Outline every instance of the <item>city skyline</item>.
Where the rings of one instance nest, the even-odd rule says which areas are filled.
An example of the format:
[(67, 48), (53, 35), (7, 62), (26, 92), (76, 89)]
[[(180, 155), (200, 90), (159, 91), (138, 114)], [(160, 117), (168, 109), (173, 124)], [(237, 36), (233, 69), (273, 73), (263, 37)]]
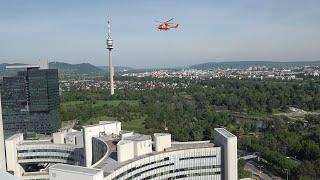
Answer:
[[(79, 63), (86, 62), (96, 65), (106, 65), (107, 51), (105, 46), (106, 36), (106, 26), (107, 18), (111, 18), (113, 23), (113, 38), (115, 42), (114, 66), (145, 67), (159, 67), (180, 66), (215, 61), (265, 60), (269, 61), (296, 61), (319, 60), (320, 35), (316, 32), (320, 31), (320, 23), (316, 20), (320, 17), (319, 2), (315, 1), (302, 2), (301, 1), (273, 1), (263, 2), (259, 1), (227, 2), (203, 1), (199, 3), (188, 1), (140, 1), (136, 2), (126, 1), (119, 3), (112, 1), (105, 2), (101, 1), (87, 2), (70, 1), (66, 2), (61, 1), (49, 2), (30, 1), (26, 2), (17, 1), (3, 2), (0, 9), (0, 24), (2, 36), (0, 46), (2, 53), (0, 63), (20, 62), (30, 64), (35, 63), (40, 59), (45, 59), (51, 61), (62, 61), (68, 63)], [(181, 24), (180, 29), (166, 32), (158, 32), (156, 20), (164, 20), (175, 17), (175, 22)]]

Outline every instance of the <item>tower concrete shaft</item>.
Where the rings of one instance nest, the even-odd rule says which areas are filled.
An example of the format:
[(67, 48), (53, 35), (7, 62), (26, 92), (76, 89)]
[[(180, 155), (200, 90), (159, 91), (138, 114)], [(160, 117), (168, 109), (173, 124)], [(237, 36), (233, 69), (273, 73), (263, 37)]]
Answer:
[(107, 44), (107, 48), (109, 52), (109, 65), (110, 81), (110, 92), (112, 96), (114, 93), (114, 81), (113, 83), (114, 70), (112, 60), (112, 55), (111, 51), (113, 48), (113, 41), (111, 37), (111, 23), (112, 22), (108, 21), (108, 31)]
[(111, 92), (110, 92), (112, 96), (114, 93), (114, 81), (113, 83), (114, 70), (112, 62), (112, 53), (110, 48), (109, 53), (109, 66), (110, 80), (110, 88)]

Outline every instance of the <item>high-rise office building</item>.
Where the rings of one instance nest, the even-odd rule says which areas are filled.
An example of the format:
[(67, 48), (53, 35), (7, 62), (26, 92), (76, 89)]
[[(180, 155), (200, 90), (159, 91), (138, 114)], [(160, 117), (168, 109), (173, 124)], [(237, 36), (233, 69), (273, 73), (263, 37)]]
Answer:
[(5, 135), (10, 135), (19, 132), (32, 132), (44, 134), (49, 134), (56, 131), (61, 126), (60, 115), (60, 101), (59, 94), (58, 71), (55, 69), (39, 69), (39, 67), (33, 67), (32, 66), (25, 68), (28, 70), (18, 72), (18, 75), (13, 77), (4, 77), (3, 80), (1, 89), (2, 109), (3, 127)]

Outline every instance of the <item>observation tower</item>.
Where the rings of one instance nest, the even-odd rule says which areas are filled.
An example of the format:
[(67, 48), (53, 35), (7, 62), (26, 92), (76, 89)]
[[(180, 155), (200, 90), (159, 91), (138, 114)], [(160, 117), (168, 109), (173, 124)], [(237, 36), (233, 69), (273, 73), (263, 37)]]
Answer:
[(110, 81), (110, 92), (112, 96), (114, 93), (114, 81), (113, 83), (114, 70), (112, 62), (112, 55), (111, 51), (113, 48), (113, 41), (111, 37), (111, 23), (109, 19), (108, 21), (108, 25), (107, 23), (108, 28), (108, 32), (107, 39), (106, 43), (107, 47), (109, 54), (108, 52), (109, 58), (109, 65)]

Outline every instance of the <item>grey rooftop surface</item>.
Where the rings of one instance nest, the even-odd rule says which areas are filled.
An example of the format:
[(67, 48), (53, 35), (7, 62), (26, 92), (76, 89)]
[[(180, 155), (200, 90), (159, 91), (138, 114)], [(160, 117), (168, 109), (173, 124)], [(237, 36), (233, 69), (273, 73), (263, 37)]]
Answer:
[(58, 170), (59, 171), (64, 171), (80, 173), (89, 175), (93, 175), (92, 176), (97, 174), (98, 173), (102, 171), (98, 169), (84, 167), (80, 166), (69, 165), (65, 164), (57, 164), (52, 166), (48, 169)]
[(74, 132), (66, 133), (65, 138), (66, 139), (74, 138), (74, 136), (82, 136), (83, 134), (83, 132), (79, 131)]
[(95, 124), (91, 125), (81, 126), (84, 128), (89, 127), (93, 127), (102, 125), (107, 124), (111, 124), (119, 121), (99, 121), (99, 124)]
[[(33, 140), (25, 140), (20, 144), (18, 145), (22, 147), (25, 146), (36, 146), (34, 147), (38, 146), (38, 148), (45, 147), (49, 146), (47, 145), (57, 146), (62, 147), (60, 146), (69, 147), (75, 147), (80, 148), (84, 146), (79, 145), (69, 144), (65, 144), (53, 143), (53, 142), (52, 138), (47, 137), (49, 138), (45, 139)], [(70, 138), (71, 137), (66, 137), (66, 139)]]
[(135, 133), (133, 135), (126, 137), (123, 138), (123, 140), (139, 141), (142, 141), (151, 140), (151, 136), (149, 135), (147, 135)]
[[(188, 149), (203, 148), (208, 148), (215, 147), (215, 145), (209, 141), (189, 142), (172, 142), (172, 146), (164, 151), (160, 152), (152, 151), (153, 152), (145, 155), (139, 156), (124, 162), (118, 162), (117, 159), (116, 142), (127, 141), (127, 139), (123, 140), (110, 138), (110, 136), (104, 136), (106, 137), (101, 137), (98, 139), (102, 139), (108, 146), (109, 151), (107, 156), (100, 163), (95, 166), (95, 168), (102, 169), (104, 173), (104, 177), (110, 174), (119, 168), (125, 165), (135, 161), (141, 159), (151, 156), (163, 153), (175, 151)], [(142, 135), (143, 139), (151, 137), (152, 136), (146, 135)], [(133, 139), (137, 138), (136, 134), (132, 136), (136, 136)], [(139, 138), (141, 136), (138, 136), (138, 140)], [(131, 141), (135, 141), (133, 140), (128, 140)], [(142, 134), (137, 134), (140, 135)]]
[[(28, 140), (24, 139), (22, 140), (20, 145), (29, 145), (46, 144), (53, 144), (52, 141), (52, 136), (44, 135), (37, 134), (37, 138), (39, 139), (32, 140)], [(5, 140), (11, 140), (19, 137), (24, 134), (20, 133), (16, 133), (18, 134), (15, 134), (11, 136), (7, 139)]]
[(21, 145), (44, 145), (53, 144), (51, 140), (30, 140), (26, 141), (23, 141)]
[(129, 143), (132, 143), (132, 141), (128, 140), (120, 140), (117, 144), (117, 145), (121, 145)]
[(216, 146), (212, 143), (208, 141), (204, 141), (204, 142), (187, 143), (176, 142), (172, 142), (172, 146), (171, 147), (166, 149), (166, 151), (172, 151), (188, 149), (205, 148), (215, 147)]
[(223, 128), (215, 128), (215, 130), (223, 136), (227, 138), (232, 138), (237, 136), (234, 135), (230, 132)]

